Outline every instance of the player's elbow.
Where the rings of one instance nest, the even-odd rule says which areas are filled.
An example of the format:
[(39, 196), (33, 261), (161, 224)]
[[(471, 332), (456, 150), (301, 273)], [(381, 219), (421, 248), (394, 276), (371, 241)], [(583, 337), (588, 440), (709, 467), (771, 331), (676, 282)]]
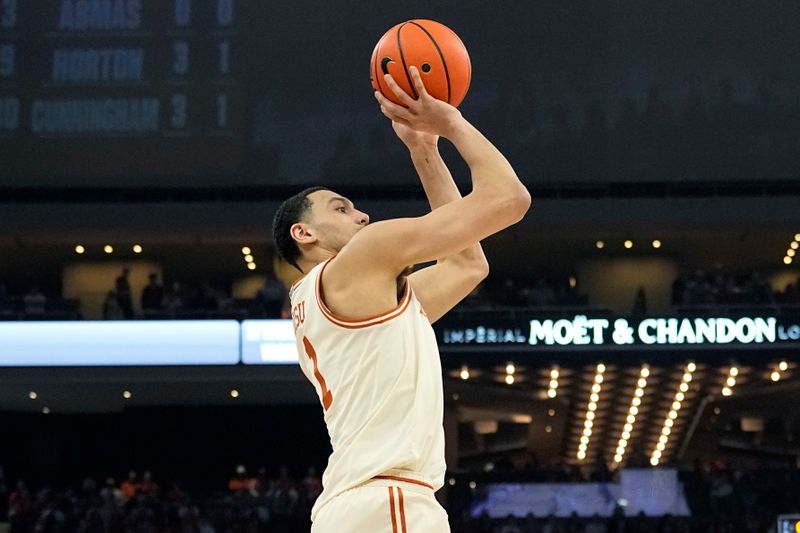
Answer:
[(509, 225), (519, 222), (529, 210), (531, 203), (531, 196), (527, 189), (521, 184), (502, 196), (496, 205), (497, 212), (501, 214), (507, 221)]

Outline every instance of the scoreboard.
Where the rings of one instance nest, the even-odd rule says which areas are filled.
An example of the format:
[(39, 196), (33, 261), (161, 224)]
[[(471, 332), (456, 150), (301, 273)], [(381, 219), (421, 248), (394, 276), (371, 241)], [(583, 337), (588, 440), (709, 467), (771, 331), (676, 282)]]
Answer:
[(239, 11), (241, 0), (0, 0), (0, 184), (7, 186), (27, 186), (69, 184), (113, 186), (129, 183), (152, 184), (194, 178), (235, 174), (240, 168), (244, 139), (245, 88), (243, 76), (247, 71), (238, 31), (245, 14)]

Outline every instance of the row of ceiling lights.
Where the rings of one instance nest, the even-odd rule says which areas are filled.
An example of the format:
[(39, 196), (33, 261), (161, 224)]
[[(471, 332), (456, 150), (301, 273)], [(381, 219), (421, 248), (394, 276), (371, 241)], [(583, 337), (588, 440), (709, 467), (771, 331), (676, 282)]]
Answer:
[(689, 384), (693, 378), (693, 374), (698, 368), (694, 362), (689, 362), (686, 367), (680, 383), (674, 397), (671, 407), (664, 420), (658, 442), (651, 454), (650, 463), (654, 466), (658, 465), (668, 444), (672, 429), (678, 416), (678, 412), (681, 408), (685, 398), (685, 394), (689, 388)]
[(604, 379), (604, 374), (606, 370), (606, 366), (600, 362), (595, 369), (595, 374), (587, 406), (587, 410), (584, 416), (584, 427), (583, 432), (576, 456), (579, 461), (583, 461), (586, 458), (595, 418)]
[[(85, 246), (81, 244), (77, 244), (74, 248), (75, 253), (80, 255), (84, 254), (87, 250)], [(107, 244), (102, 247), (105, 254), (113, 254), (115, 250), (112, 244)], [(137, 244), (132, 245), (132, 251), (137, 254), (142, 253), (143, 249), (141, 245)]]
[[(123, 399), (128, 400), (133, 397), (133, 393), (129, 390), (125, 389), (127, 390), (123, 390), (122, 395)], [(238, 398), (241, 395), (237, 389), (231, 389), (229, 392), (229, 396), (234, 399)], [(29, 400), (35, 400), (39, 399), (39, 394), (35, 391), (29, 391), (28, 396)], [(46, 406), (41, 409), (44, 414), (50, 414), (50, 408)]]
[(241, 247), (241, 252), (247, 268), (250, 270), (255, 270), (257, 267), (253, 257), (251, 248), (247, 246)]
[[(634, 243), (631, 239), (626, 239), (623, 243), (623, 247), (626, 249), (631, 249), (634, 247)], [(662, 242), (657, 239), (650, 242), (653, 249), (660, 249), (662, 246)], [(595, 244), (597, 249), (604, 249), (606, 245), (606, 242), (602, 240), (597, 240)]]
[[(256, 270), (257, 266), (253, 257), (251, 248), (245, 245), (241, 250), (246, 266), (249, 270)], [(83, 244), (77, 244), (74, 248), (75, 253), (79, 255), (83, 254), (88, 250)], [(103, 248), (104, 253), (109, 254), (113, 254), (115, 250), (112, 244), (106, 244)], [(143, 247), (139, 244), (134, 244), (132, 247), (132, 251), (137, 254), (141, 254), (143, 251)]]
[(614, 460), (617, 464), (622, 462), (626, 452), (627, 446), (632, 434), (636, 420), (636, 416), (638, 415), (647, 384), (647, 379), (650, 375), (650, 371), (648, 365), (643, 365), (640, 370), (636, 388), (634, 390), (629, 408), (627, 417), (615, 453)]
[(794, 238), (789, 244), (783, 259), (784, 264), (788, 265), (792, 263), (795, 257), (800, 246), (800, 233), (794, 234)]

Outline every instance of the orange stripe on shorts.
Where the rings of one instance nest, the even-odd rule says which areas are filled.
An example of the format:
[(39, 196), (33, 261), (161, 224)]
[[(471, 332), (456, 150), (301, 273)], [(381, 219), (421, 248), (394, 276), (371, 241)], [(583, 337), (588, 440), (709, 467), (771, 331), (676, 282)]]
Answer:
[(404, 503), (402, 489), (399, 487), (397, 487), (399, 498), (399, 506), (401, 523), (402, 533), (407, 533), (405, 516), (404, 511)]
[(389, 492), (390, 508), (392, 527), (392, 533), (398, 533), (395, 514), (394, 491), (394, 487), (388, 487)]

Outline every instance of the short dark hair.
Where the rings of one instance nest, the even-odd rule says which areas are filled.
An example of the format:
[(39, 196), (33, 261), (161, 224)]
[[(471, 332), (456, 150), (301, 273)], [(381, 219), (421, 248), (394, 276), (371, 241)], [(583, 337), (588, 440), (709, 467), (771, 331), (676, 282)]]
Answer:
[(301, 271), (297, 261), (300, 256), (300, 249), (290, 233), (291, 226), (303, 220), (312, 204), (308, 197), (311, 193), (321, 190), (329, 190), (323, 186), (316, 186), (307, 188), (285, 200), (278, 208), (274, 217), (272, 228), (273, 238), (279, 257)]

